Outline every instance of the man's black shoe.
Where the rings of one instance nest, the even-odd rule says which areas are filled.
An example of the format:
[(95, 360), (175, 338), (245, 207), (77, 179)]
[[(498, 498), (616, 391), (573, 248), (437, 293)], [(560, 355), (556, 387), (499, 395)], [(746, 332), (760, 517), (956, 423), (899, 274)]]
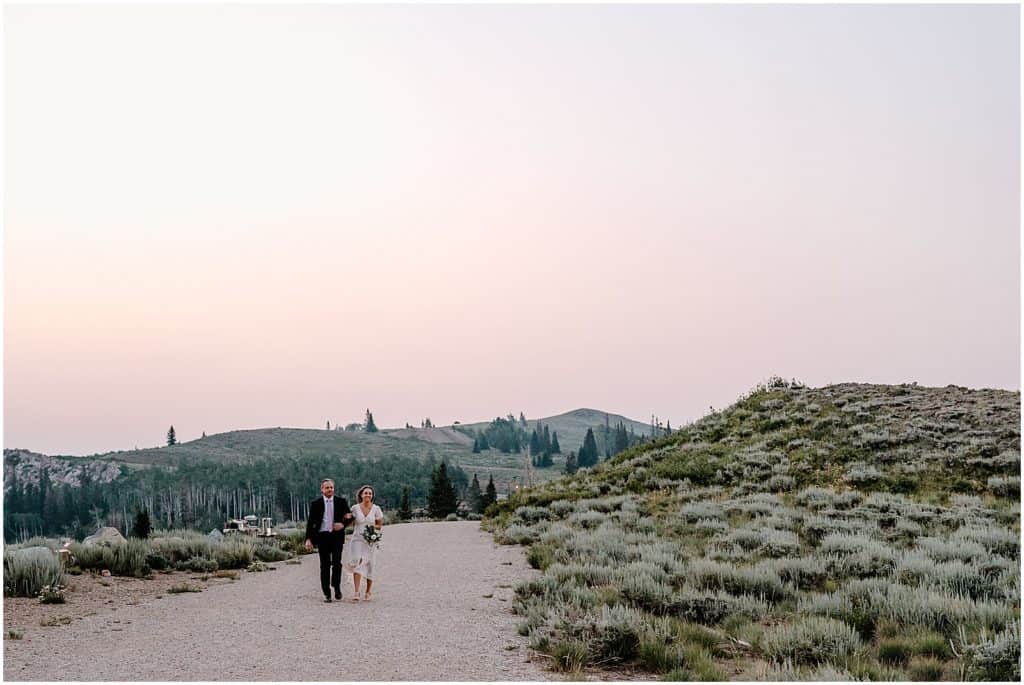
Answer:
[(329, 594), (327, 595), (325, 595), (325, 597), (324, 601), (327, 603), (331, 603), (332, 601), (332, 600)]
[(334, 598), (338, 600), (342, 600), (342, 594), (340, 590), (336, 588), (334, 591)]

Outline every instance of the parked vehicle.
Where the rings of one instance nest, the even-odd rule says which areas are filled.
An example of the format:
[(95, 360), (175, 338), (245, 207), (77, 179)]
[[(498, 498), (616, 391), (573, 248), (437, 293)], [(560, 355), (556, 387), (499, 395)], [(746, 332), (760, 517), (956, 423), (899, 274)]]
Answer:
[(230, 519), (226, 521), (222, 530), (225, 535), (236, 534), (268, 538), (277, 536), (277, 532), (273, 529), (272, 518), (268, 517), (259, 518), (254, 515), (248, 515), (241, 519)]

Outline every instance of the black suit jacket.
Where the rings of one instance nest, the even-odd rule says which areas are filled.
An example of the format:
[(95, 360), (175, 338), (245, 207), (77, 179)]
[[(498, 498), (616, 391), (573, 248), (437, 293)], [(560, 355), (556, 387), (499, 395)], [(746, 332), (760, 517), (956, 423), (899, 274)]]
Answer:
[[(325, 508), (324, 499), (322, 495), (314, 500), (310, 504), (306, 530), (306, 539), (316, 542), (315, 536), (319, 531), (324, 518)], [(333, 522), (340, 523), (346, 525), (353, 519), (347, 499), (334, 495), (333, 500)], [(336, 533), (344, 539), (344, 529)]]

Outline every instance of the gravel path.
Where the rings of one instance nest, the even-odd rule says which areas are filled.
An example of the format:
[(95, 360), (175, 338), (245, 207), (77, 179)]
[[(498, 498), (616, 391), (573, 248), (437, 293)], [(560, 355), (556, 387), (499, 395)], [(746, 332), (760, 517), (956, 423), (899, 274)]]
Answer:
[(4, 680), (188, 680), (301, 681), (442, 680), (446, 681), (549, 680), (553, 676), (537, 661), (528, 661), (526, 641), (515, 633), (516, 617), (511, 614), (512, 584), (532, 574), (519, 547), (500, 547), (473, 522), (403, 524), (387, 527), (373, 603), (323, 602), (319, 588), (317, 555), (303, 556), (301, 565), (277, 564), (274, 572), (243, 574), (241, 581), (195, 593), (178, 594), (119, 608), (116, 614), (87, 616), (68, 625), (48, 628), (44, 639), (4, 641)]

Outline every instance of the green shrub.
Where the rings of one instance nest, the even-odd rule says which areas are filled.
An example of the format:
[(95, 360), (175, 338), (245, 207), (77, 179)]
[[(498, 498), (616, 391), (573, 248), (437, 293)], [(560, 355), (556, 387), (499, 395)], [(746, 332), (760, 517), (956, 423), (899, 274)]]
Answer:
[(304, 545), (305, 539), (305, 532), (302, 528), (283, 534), (279, 534), (276, 538), (276, 543), (283, 549), (295, 555), (302, 555), (310, 553), (306, 550)]
[(44, 587), (62, 585), (67, 583), (57, 556), (46, 549), (24, 549), (20, 550), (4, 550), (4, 595), (18, 597), (36, 597)]
[[(273, 543), (267, 542), (256, 543), (253, 551), (253, 555), (255, 559), (266, 562), (277, 562), (287, 560), (293, 556), (290, 552)], [(243, 564), (239, 564), (238, 568), (251, 562), (248, 561)]]
[(514, 512), (513, 517), (528, 525), (544, 520), (549, 520), (552, 516), (547, 508), (530, 506), (520, 506)]
[(193, 557), (183, 561), (176, 562), (175, 565), (176, 570), (189, 571), (202, 573), (216, 571), (218, 567), (217, 561), (203, 557)]
[(624, 597), (637, 606), (657, 614), (667, 614), (672, 612), (673, 606), (673, 590), (667, 579), (660, 579), (651, 575), (642, 573), (627, 573), (621, 582), (620, 589)]
[(1019, 682), (1021, 678), (1020, 667), (1020, 633), (1017, 618), (1009, 622), (1006, 631), (992, 635), (983, 633), (977, 642), (964, 645), (964, 653), (967, 660), (967, 676), (973, 680), (1006, 681)]
[(682, 659), (692, 681), (721, 681), (726, 679), (724, 674), (714, 662), (711, 656), (706, 650), (694, 645), (685, 645), (682, 649)]
[(720, 590), (703, 590), (687, 587), (683, 587), (673, 597), (673, 614), (681, 619), (713, 626), (732, 614), (742, 615), (755, 620), (760, 618), (768, 612), (768, 604), (763, 600), (749, 596), (735, 597)]
[(641, 613), (634, 609), (619, 605), (610, 607), (604, 605), (600, 609), (600, 614), (594, 625), (594, 635), (597, 645), (597, 655), (600, 660), (628, 661), (636, 656), (644, 623)]
[(770, 567), (762, 565), (750, 567), (737, 567), (730, 564), (703, 560), (699, 560), (690, 564), (686, 571), (687, 581), (695, 587), (705, 589), (719, 589), (734, 595), (749, 595), (762, 597), (770, 601), (776, 601), (792, 596), (791, 590), (785, 586), (778, 574)]
[(892, 664), (904, 665), (909, 661), (914, 650), (910, 640), (906, 638), (897, 638), (887, 638), (880, 640), (878, 647), (878, 657), (880, 661)]
[(579, 673), (589, 660), (589, 650), (586, 642), (579, 639), (572, 638), (551, 643), (549, 650), (552, 657), (555, 670), (572, 673)]
[(856, 631), (850, 626), (838, 620), (820, 617), (808, 617), (799, 619), (791, 624), (783, 625), (765, 633), (761, 644), (766, 656), (773, 661), (780, 662), (789, 659), (798, 664), (803, 663), (813, 664), (846, 657), (861, 646), (861, 640)]
[(151, 553), (146, 555), (146, 565), (153, 570), (160, 571), (170, 568), (171, 564), (170, 560), (162, 554), (156, 553)]
[(649, 638), (643, 638), (640, 643), (637, 652), (636, 662), (644, 669), (658, 673), (669, 672), (682, 666), (682, 653), (676, 646), (666, 643), (663, 639)]
[(198, 586), (187, 583), (181, 583), (168, 588), (167, 592), (172, 594), (187, 593), (195, 593), (202, 592), (202, 588)]
[(952, 657), (951, 649), (947, 640), (940, 634), (928, 631), (923, 631), (912, 636), (912, 651), (915, 656), (930, 657), (934, 657), (940, 659), (947, 659)]
[(142, 577), (148, 574), (151, 570), (146, 561), (149, 553), (148, 541), (132, 538), (125, 542), (110, 545), (102, 544), (90, 544), (72, 543), (71, 550), (79, 567), (88, 570), (109, 570), (112, 575)]
[(214, 568), (194, 570), (213, 570), (217, 568), (245, 568), (256, 559), (256, 543), (250, 538), (236, 536), (226, 539), (212, 546), (212, 557)]
[(539, 527), (527, 526), (520, 524), (512, 524), (497, 534), (495, 539), (500, 544), (511, 545), (515, 544), (522, 545), (529, 545), (536, 541), (541, 531)]
[(932, 657), (915, 657), (910, 662), (907, 668), (907, 675), (910, 681), (915, 681), (934, 682), (942, 680), (944, 669), (944, 663), (941, 661)]
[(539, 543), (531, 545), (527, 553), (527, 561), (532, 568), (543, 570), (547, 569), (552, 563), (554, 558), (551, 546)]

